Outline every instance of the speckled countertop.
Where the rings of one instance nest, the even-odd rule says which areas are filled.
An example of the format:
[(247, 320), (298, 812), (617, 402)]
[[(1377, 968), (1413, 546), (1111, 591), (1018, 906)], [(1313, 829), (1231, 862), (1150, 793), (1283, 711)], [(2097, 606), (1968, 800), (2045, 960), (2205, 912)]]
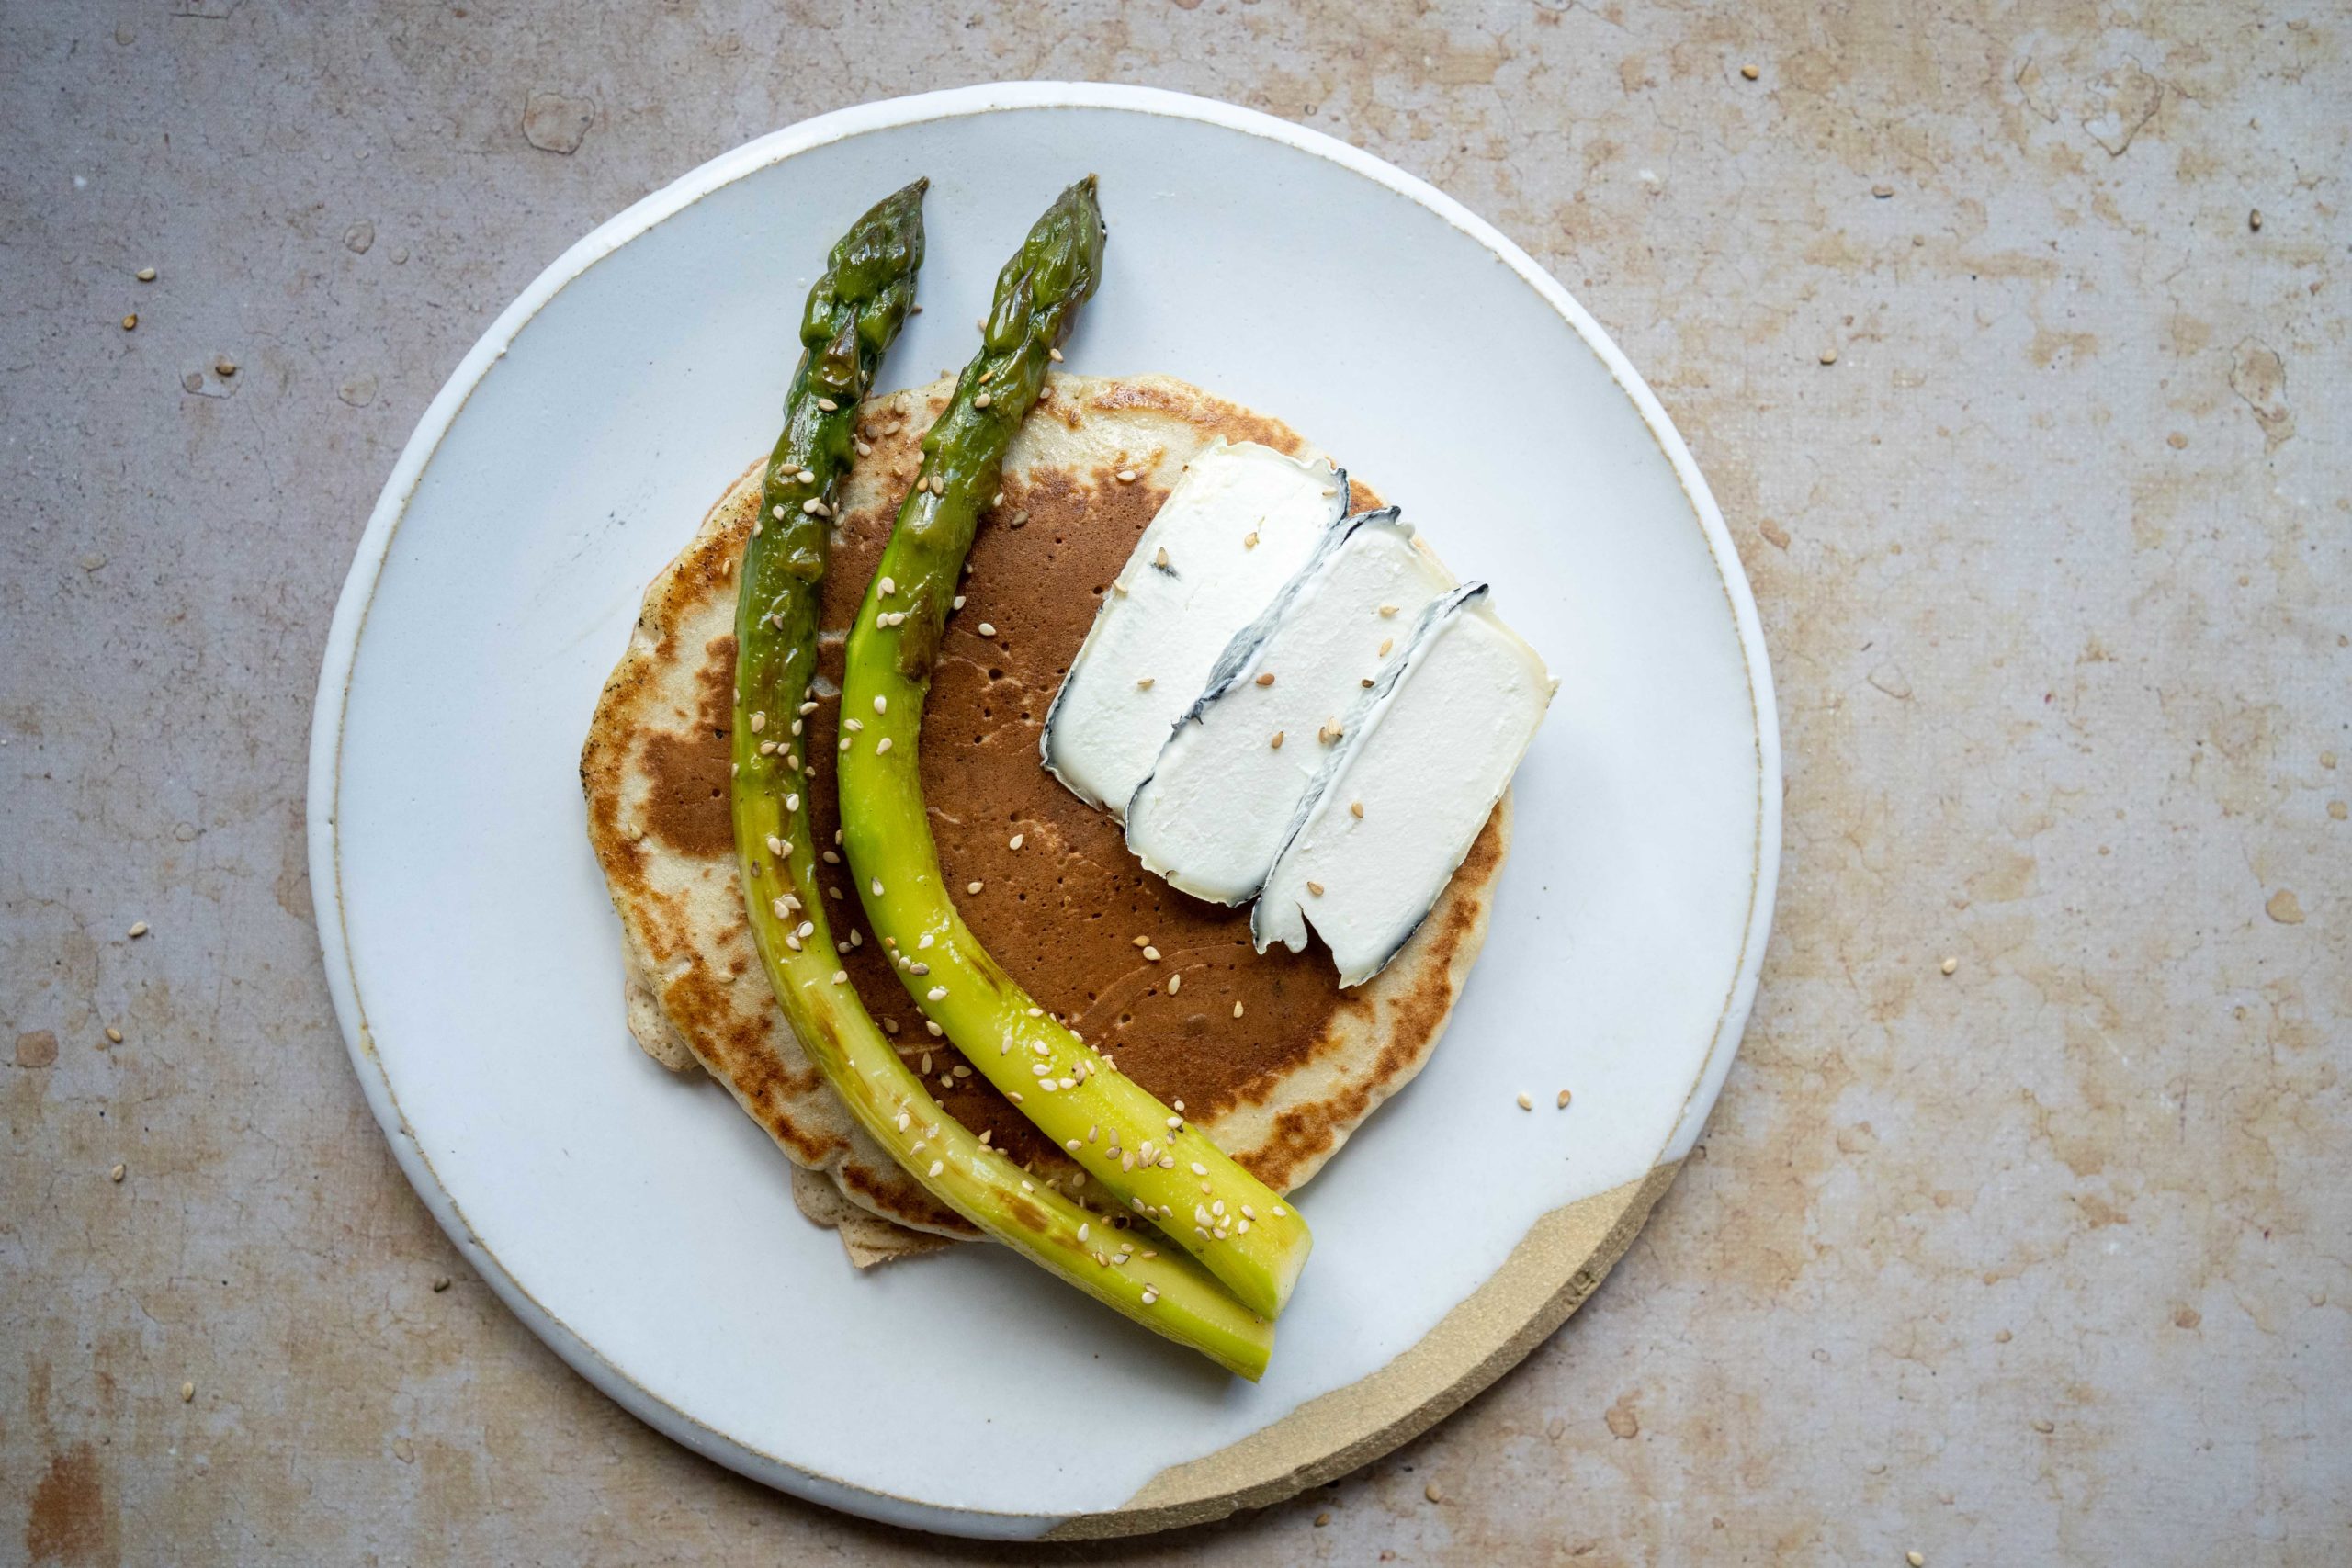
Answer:
[(2352, 1547), (2352, 594), (2351, 17), (2333, 7), (1581, 0), (871, 4), (399, 5), (4, 3), (0, 3), (0, 1561), (124, 1562), (1016, 1561), (1055, 1555), (922, 1541), (763, 1493), (652, 1435), (560, 1365), (465, 1270), (406, 1187), (363, 1105), (330, 1013), (311, 919), (301, 802), (310, 701), (331, 606), (373, 496), (425, 401), (498, 309), (574, 237), (692, 165), (763, 130), (857, 100), (1003, 76), (1102, 77), (1229, 97), (1339, 133), (1443, 186), (1549, 264), (1644, 368), (1711, 477), (1753, 578), (1778, 675), (1789, 763), (1786, 873), (1755, 1019), (1702, 1149), (1598, 1299), (1521, 1369), (1423, 1440), (1329, 1490), (1203, 1531), (1111, 1549), (1118, 1562), (2319, 1562)]

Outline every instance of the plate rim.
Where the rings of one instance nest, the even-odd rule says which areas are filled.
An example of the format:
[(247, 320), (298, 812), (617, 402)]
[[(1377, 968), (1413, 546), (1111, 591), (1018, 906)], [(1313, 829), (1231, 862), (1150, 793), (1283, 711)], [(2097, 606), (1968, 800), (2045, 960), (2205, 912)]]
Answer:
[[(334, 607), (313, 704), (305, 811), (308, 868), (325, 975), (338, 1024), (370, 1111), (418, 1199), (506, 1306), (577, 1373), (657, 1431), (741, 1474), (803, 1499), (896, 1526), (980, 1538), (1018, 1539), (1069, 1532), (1093, 1537), (1149, 1532), (1276, 1501), (1329, 1475), (1298, 1466), (1210, 1497), (1153, 1498), (1154, 1481), (1121, 1508), (1065, 1517), (952, 1506), (846, 1482), (762, 1451), (701, 1421), (630, 1379), (523, 1286), (475, 1234), (410, 1128), (375, 1045), (358, 987), (344, 909), (339, 831), (340, 765), (351, 674), (389, 550), (418, 483), (477, 386), (541, 308), (599, 261), (705, 197), (802, 152), (874, 131), (1006, 110), (1086, 108), (1151, 114), (1239, 131), (1337, 164), (1427, 209), (1511, 267), (1602, 361), (1667, 459), (1693, 510), (1728, 600), (1757, 725), (1758, 802), (1748, 914), (1734, 974), (1706, 1055), (1640, 1192), (1610, 1224), (1629, 1239), (1681, 1161), (1673, 1145), (1695, 1137), (1720, 1090), (1751, 1010), (1775, 906), (1781, 852), (1781, 756), (1774, 683), (1752, 590), (1718, 505), (1681, 435), (1647, 384), (1604, 330), (1547, 270), (1498, 230), (1426, 181), (1327, 133), (1220, 100), (1153, 87), (1043, 79), (980, 84), (847, 106), (772, 131), (719, 154), (621, 210), (562, 252), (492, 321), (425, 407), (376, 501)], [(1231, 1453), (1321, 1402), (1360, 1389), (1450, 1333), (1469, 1361), (1399, 1419), (1331, 1445), (1351, 1470), (1410, 1439), (1510, 1369), (1588, 1298), (1623, 1246), (1549, 1283), (1535, 1309), (1502, 1331), (1464, 1309), (1510, 1276), (1559, 1272), (1558, 1250), (1533, 1245), (1552, 1222), (1626, 1190), (1579, 1200), (1536, 1220), (1520, 1247), (1427, 1335), (1375, 1372), (1301, 1405), (1249, 1437), (1164, 1472), (1161, 1478)]]

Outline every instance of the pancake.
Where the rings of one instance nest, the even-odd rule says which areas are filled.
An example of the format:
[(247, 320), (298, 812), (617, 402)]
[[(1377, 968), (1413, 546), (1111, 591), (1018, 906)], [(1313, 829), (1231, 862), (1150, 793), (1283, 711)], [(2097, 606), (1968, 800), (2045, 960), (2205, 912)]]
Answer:
[[(1509, 798), (1498, 807), (1443, 897), (1396, 961), (1367, 985), (1343, 992), (1326, 952), (1251, 951), (1249, 911), (1193, 900), (1141, 869), (1112, 818), (1074, 798), (1038, 764), (1044, 715), (1110, 583), (1189, 457), (1217, 436), (1311, 453), (1288, 427), (1164, 376), (1100, 378), (1057, 375), (1011, 446), (1001, 501), (983, 519), (969, 560), (966, 607), (950, 617), (925, 717), (921, 772), (945, 876), (971, 929), (1035, 996), (1277, 1191), (1303, 1184), (1429, 1058), (1483, 940), (1492, 888), (1508, 846)], [(728, 800), (736, 563), (757, 506), (757, 462), (713, 506), (695, 537), (648, 590), (635, 632), (597, 706), (581, 760), (590, 833), (623, 928), (628, 1027), (645, 1052), (673, 1070), (709, 1070), (797, 1166), (793, 1190), (812, 1220), (835, 1226), (860, 1266), (978, 1234), (907, 1175), (858, 1128), (802, 1051), (772, 998), (743, 915)], [(919, 439), (951, 391), (946, 380), (873, 400), (860, 412), (872, 446), (845, 480), (821, 615), (820, 709), (808, 716), (808, 756), (833, 757), (842, 637), (920, 462)], [(944, 1041), (934, 1040), (872, 942), (843, 959), (854, 986), (951, 1115), (1069, 1190), (1085, 1179)], [(827, 868), (839, 938), (864, 923), (846, 874)], [(832, 779), (820, 762), (811, 801), (820, 846), (838, 827)], [(1380, 503), (1352, 474), (1358, 507)], [(828, 1176), (844, 1205), (808, 1173)]]

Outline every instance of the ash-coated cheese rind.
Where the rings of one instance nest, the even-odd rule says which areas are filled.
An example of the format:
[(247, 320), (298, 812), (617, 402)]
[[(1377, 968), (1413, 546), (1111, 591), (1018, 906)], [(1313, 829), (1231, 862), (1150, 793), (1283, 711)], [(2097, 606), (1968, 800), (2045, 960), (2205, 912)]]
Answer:
[(1408, 941), (1445, 887), (1521, 761), (1556, 687), (1537, 653), (1494, 613), (1484, 583), (1456, 590), (1430, 605), (1401, 662), (1380, 678), (1350, 719), (1350, 729), (1308, 791), (1253, 910), (1252, 937), (1260, 952), (1278, 940), (1295, 952), (1306, 946), (1310, 923), (1330, 949), (1346, 987), (1375, 976)]
[(1226, 905), (1244, 903), (1261, 888), (1304, 797), (1340, 738), (1341, 722), (1385, 668), (1399, 660), (1426, 607), (1454, 586), (1453, 579), (1391, 509), (1359, 515), (1333, 533), (1254, 626), (1232, 640), (1201, 698), (1170, 733), (1148, 777), (1128, 803), (1125, 840), (1145, 866), (1186, 893)]
[(1257, 444), (1218, 441), (1195, 456), (1145, 532), (1108, 593), (1048, 712), (1040, 747), (1046, 766), (1080, 797), (1122, 815), (1173, 727), (1201, 695), (1227, 645), (1256, 620), (1347, 514), (1346, 475), (1323, 460), (1302, 461)]

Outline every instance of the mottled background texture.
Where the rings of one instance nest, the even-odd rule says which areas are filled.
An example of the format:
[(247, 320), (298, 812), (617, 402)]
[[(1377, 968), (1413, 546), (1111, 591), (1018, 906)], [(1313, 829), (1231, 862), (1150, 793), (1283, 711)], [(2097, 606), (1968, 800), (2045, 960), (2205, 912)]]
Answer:
[(309, 706), (332, 604), (377, 491), (426, 400), (502, 305), (586, 229), (698, 163), (766, 130), (857, 101), (1000, 77), (1102, 78), (1222, 96), (1338, 134), (1442, 186), (1549, 265), (1645, 371), (1712, 479), (1754, 582), (1778, 678), (1788, 761), (1787, 862), (1756, 1016), (1702, 1151), (1599, 1298), (1494, 1391), (1399, 1454), (1291, 1505), (1102, 1554), (1123, 1562), (1764, 1563), (2336, 1562), (2352, 1541), (2352, 499), (2351, 13), (2341, 4), (1279, 0), (358, 5), (0, 1), (0, 1560), (40, 1562), (1010, 1562), (1085, 1555), (922, 1541), (765, 1494), (654, 1436), (569, 1372), (469, 1276), (404, 1183), (364, 1107), (328, 1008), (303, 863)]

